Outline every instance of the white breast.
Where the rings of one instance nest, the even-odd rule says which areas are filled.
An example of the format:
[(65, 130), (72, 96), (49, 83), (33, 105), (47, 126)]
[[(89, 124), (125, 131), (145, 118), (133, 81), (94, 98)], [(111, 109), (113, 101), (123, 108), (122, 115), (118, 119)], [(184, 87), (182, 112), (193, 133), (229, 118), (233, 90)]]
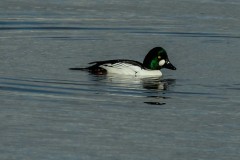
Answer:
[(145, 70), (143, 69), (136, 74), (138, 76), (151, 76), (156, 77), (154, 76), (161, 77), (162, 76), (162, 72), (159, 70)]

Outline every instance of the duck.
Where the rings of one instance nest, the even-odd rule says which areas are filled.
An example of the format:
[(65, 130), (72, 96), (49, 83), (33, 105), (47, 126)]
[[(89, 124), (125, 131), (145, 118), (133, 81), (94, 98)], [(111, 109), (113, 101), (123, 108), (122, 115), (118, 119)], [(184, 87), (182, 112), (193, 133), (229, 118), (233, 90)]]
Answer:
[(89, 62), (90, 66), (83, 68), (68, 68), (71, 70), (78, 70), (87, 71), (93, 74), (97, 75), (116, 74), (123, 75), (142, 76), (146, 76), (161, 77), (163, 72), (159, 71), (163, 68), (166, 68), (172, 70), (176, 70), (176, 68), (169, 60), (166, 50), (161, 47), (154, 47), (148, 52), (143, 61), (143, 63), (134, 60), (122, 59), (99, 61)]

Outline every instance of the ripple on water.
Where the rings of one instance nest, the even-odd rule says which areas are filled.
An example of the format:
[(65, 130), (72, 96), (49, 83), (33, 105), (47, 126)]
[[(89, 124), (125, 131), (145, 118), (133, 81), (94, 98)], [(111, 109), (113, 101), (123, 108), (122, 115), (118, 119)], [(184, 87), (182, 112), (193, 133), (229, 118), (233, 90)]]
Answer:
[(86, 103), (100, 102), (123, 103), (124, 98), (124, 103), (128, 103), (136, 101), (143, 101), (143, 103), (153, 105), (162, 105), (167, 103), (161, 101), (168, 97), (162, 94), (176, 81), (172, 79), (162, 80), (158, 78), (148, 78), (126, 77), (122, 78), (111, 76), (96, 76), (88, 75), (91, 80), (87, 81), (78, 81), (66, 80), (48, 79), (26, 78), (12, 78), (0, 77), (0, 89), (3, 93), (11, 95), (23, 95), (31, 97), (45, 97), (45, 100), (54, 98), (55, 99), (63, 99), (61, 100), (71, 99), (84, 101)]

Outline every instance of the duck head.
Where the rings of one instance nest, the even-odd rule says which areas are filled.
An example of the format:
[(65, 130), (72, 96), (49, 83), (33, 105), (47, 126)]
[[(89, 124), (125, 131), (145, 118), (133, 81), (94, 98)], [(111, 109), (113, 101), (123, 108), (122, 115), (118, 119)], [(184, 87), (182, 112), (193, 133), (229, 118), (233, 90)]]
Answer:
[(171, 69), (172, 70), (176, 70), (176, 66), (175, 68), (170, 62), (168, 58), (167, 52), (161, 47), (156, 47), (152, 49), (151, 49), (145, 57), (143, 62), (143, 66), (147, 68), (148, 69), (155, 70), (159, 70), (163, 68)]

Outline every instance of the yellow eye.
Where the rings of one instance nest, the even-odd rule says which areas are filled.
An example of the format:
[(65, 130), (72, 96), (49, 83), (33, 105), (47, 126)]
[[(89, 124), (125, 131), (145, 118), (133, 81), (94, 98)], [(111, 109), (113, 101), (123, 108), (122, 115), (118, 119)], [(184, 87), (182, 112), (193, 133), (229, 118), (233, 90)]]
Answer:
[(161, 56), (158, 56), (158, 59), (161, 59)]

